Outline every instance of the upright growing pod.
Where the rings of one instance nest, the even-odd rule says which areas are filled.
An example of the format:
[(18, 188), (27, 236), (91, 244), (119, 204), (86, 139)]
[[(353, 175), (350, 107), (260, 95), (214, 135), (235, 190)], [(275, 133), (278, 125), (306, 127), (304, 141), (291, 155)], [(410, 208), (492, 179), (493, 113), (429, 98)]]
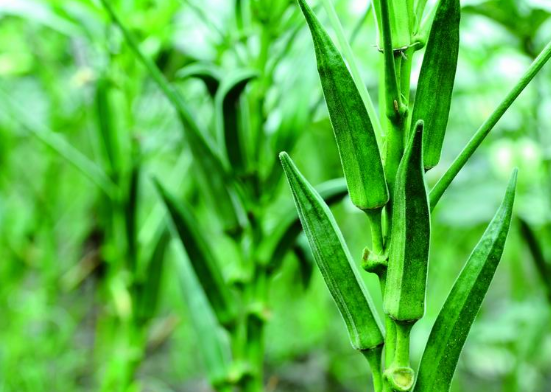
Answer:
[(326, 284), (346, 324), (351, 342), (354, 348), (360, 351), (366, 351), (374, 349), (382, 345), (384, 341), (379, 320), (371, 299), (352, 260), (351, 256), (331, 212), (320, 196), (301, 174), (286, 153), (281, 153), (280, 158), (293, 195), (300, 219), (309, 242), (312, 252)]
[(327, 105), (351, 199), (354, 205), (363, 210), (382, 208), (390, 200), (378, 146), (372, 125), (363, 101), (351, 75), (341, 55), (305, 0), (299, 0), (299, 4), (310, 29), (315, 48), (318, 70), (320, 77), (323, 91)]
[(418, 120), (423, 120), (425, 125), (424, 132), (424, 168), (429, 169), (437, 165), (439, 161), (448, 119), (457, 64), (459, 44), (460, 0), (440, 0), (431, 29), (420, 73), (412, 119), (412, 125)]
[(423, 150), (423, 122), (419, 121), (416, 126), (397, 172), (397, 178), (394, 196), (394, 206), (392, 218), (392, 227), (386, 286), (384, 298), (384, 311), (393, 319), (400, 322), (414, 322), (422, 317), (424, 313), (430, 237), (430, 212), (427, 191), (425, 182), (422, 156)]

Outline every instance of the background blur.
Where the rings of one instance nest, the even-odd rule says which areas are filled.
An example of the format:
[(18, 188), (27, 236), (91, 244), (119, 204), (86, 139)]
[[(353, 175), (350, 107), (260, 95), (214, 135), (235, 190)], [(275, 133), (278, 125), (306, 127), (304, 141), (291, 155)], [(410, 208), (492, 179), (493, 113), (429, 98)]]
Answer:
[[(109, 270), (121, 243), (102, 228), (111, 207), (96, 185), (74, 167), (93, 162), (108, 172), (140, 162), (140, 200), (136, 222), (140, 240), (148, 238), (162, 208), (150, 180), (153, 176), (191, 201), (203, 227), (213, 234), (213, 250), (225, 260), (231, 255), (215, 216), (202, 199), (193, 162), (174, 111), (130, 51), (100, 5), (89, 0), (0, 0), (0, 391), (96, 391), (109, 371), (116, 339), (126, 332), (115, 327), (129, 309), (122, 276)], [(551, 379), (551, 245), (551, 65), (547, 65), (500, 122), (445, 195), (434, 214), (427, 316), (414, 327), (412, 357), (418, 361), (434, 320), (454, 280), (500, 202), (511, 168), (519, 166), (519, 181), (514, 220), (503, 259), (461, 357), (453, 391), (550, 391)], [(184, 77), (182, 68), (199, 61), (215, 65), (225, 73), (258, 66), (249, 59), (258, 49), (258, 33), (270, 23), (272, 44), (265, 60), (274, 70), (266, 86), (265, 129), (268, 135), (289, 118), (297, 118), (291, 155), (312, 184), (342, 176), (335, 143), (321, 95), (311, 39), (294, 2), (250, 0), (269, 15), (277, 3), (285, 3), (286, 10), (277, 19), (259, 18), (248, 32), (239, 27), (232, 0), (123, 0), (114, 2), (123, 20), (139, 38), (142, 50), (151, 57), (184, 96), (199, 123), (209, 129), (214, 121), (211, 95), (200, 80)], [(453, 103), (441, 163), (428, 174), (431, 186), (551, 37), (551, 2), (544, 0), (463, 1), (461, 44)], [(270, 290), (271, 314), (266, 334), (266, 374), (269, 391), (363, 392), (370, 383), (363, 358), (351, 349), (345, 328), (316, 269), (310, 277), (290, 255), (277, 275)], [(145, 358), (138, 371), (139, 391), (210, 391), (198, 349), (200, 338), (190, 326), (190, 315), (178, 283), (178, 263), (171, 247), (158, 290), (159, 305), (152, 317)], [(378, 91), (375, 23), (366, 0), (337, 0), (336, 7), (375, 103)], [(345, 200), (332, 208), (351, 250), (359, 258), (365, 244), (366, 222), (361, 213)], [(285, 183), (281, 181), (268, 191), (275, 200), (267, 216), (278, 217), (291, 198)], [(119, 146), (117, 160), (107, 154), (99, 134), (109, 125)], [(365, 277), (373, 297), (380, 303), (376, 279)], [(102, 103), (106, 93), (112, 105), (108, 118)], [(83, 164), (73, 153), (75, 149), (89, 159)], [(265, 162), (274, 163), (276, 151), (269, 151)], [(316, 11), (324, 22), (328, 20), (319, 6)]]

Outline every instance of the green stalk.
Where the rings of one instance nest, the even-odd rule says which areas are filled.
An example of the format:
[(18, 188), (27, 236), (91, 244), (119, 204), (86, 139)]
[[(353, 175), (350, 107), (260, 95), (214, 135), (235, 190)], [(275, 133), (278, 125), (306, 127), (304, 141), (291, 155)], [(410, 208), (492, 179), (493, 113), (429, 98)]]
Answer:
[(459, 172), (464, 166), (487, 136), (520, 94), (551, 57), (551, 41), (546, 46), (534, 61), (526, 72), (489, 117), (481, 126), (467, 144), (433, 188), (430, 193), (430, 203), (432, 211), (446, 190)]
[(385, 135), (370, 95), (363, 81), (354, 56), (339, 19), (331, 2), (331, 0), (321, 0), (324, 7), (329, 17), (330, 22), (335, 32), (345, 59), (346, 59), (355, 83), (366, 108), (374, 130), (379, 145), (381, 145), (381, 140)]
[(362, 351), (362, 353), (367, 360), (369, 364), (372, 373), (372, 377), (374, 389), (375, 392), (382, 392), (383, 384), (382, 373), (381, 369), (382, 355), (383, 346), (379, 346), (373, 349)]

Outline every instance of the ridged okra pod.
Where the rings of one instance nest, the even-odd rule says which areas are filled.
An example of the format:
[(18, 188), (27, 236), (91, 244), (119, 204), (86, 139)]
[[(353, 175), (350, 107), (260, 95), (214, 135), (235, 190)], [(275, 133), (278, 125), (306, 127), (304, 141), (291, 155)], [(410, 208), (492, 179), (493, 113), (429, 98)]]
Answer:
[(425, 182), (422, 156), (423, 146), (423, 121), (418, 121), (398, 169), (396, 185), (394, 196), (394, 206), (392, 218), (393, 223), (392, 227), (387, 276), (384, 300), (384, 310), (392, 319), (402, 322), (414, 322), (423, 316), (425, 305), (425, 294), (428, 266), (430, 231), (430, 214), (427, 190)]
[(388, 190), (375, 134), (364, 103), (351, 75), (340, 53), (308, 5), (305, 0), (298, 0), (300, 6), (310, 29), (315, 49), (318, 70), (326, 103), (337, 144), (343, 169), (351, 199), (354, 205), (363, 210), (369, 210), (383, 207), (389, 200)]
[(370, 296), (361, 279), (340, 231), (330, 210), (324, 201), (298, 170), (289, 156), (285, 153), (281, 153), (280, 157), (288, 182), (290, 186), (302, 225), (308, 239), (315, 261), (321, 272), (325, 282), (346, 324), (352, 345), (356, 349), (363, 352), (368, 350), (379, 349), (384, 341), (379, 320)]

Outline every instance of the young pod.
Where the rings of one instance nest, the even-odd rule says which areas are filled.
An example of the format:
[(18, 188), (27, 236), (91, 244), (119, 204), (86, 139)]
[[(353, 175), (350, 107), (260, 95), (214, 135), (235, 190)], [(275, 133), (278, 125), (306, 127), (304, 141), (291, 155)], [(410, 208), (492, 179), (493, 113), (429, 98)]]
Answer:
[(423, 145), (423, 122), (419, 121), (416, 125), (398, 169), (394, 198), (391, 235), (386, 286), (385, 290), (384, 307), (385, 313), (397, 321), (414, 322), (423, 316), (428, 265), (430, 234), (430, 213), (422, 159)]
[(289, 183), (303, 228), (306, 235), (316, 263), (320, 270), (327, 286), (346, 324), (353, 347), (361, 351), (371, 350), (383, 344), (384, 340), (381, 331), (381, 327), (370, 296), (365, 287), (353, 262), (346, 244), (330, 210), (321, 197), (302, 175), (286, 153), (281, 153), (280, 157), (286, 177)]
[(354, 205), (363, 210), (379, 208), (383, 206), (388, 202), (389, 196), (378, 146), (372, 124), (369, 118), (366, 108), (354, 81), (341, 55), (305, 0), (299, 0), (299, 4), (309, 26), (315, 47), (318, 71), (320, 76), (323, 91), (340, 156), (351, 199)]

